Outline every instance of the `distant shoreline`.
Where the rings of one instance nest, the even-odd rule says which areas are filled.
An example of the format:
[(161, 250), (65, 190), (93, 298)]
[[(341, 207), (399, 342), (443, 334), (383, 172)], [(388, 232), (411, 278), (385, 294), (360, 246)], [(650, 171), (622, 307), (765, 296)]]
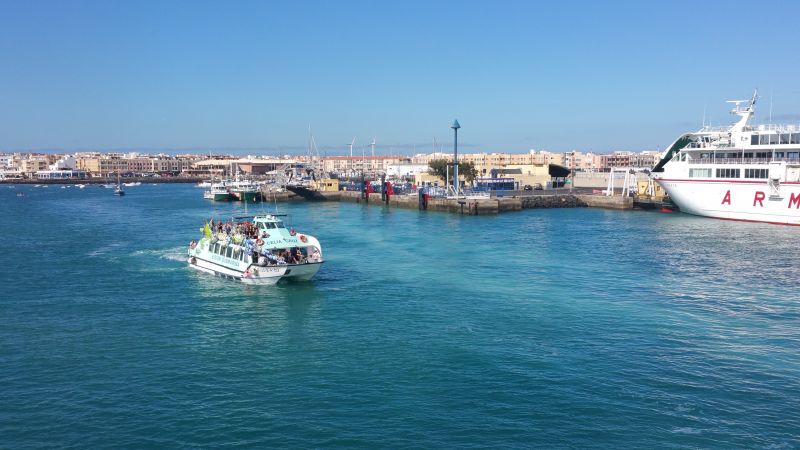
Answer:
[[(68, 184), (72, 185), (79, 184), (116, 184), (118, 178), (114, 177), (112, 178), (63, 179), (12, 179), (0, 180), (0, 184), (19, 184), (24, 185), (47, 184)], [(156, 184), (169, 183), (198, 183), (206, 178), (201, 177), (125, 177), (120, 180), (124, 183), (136, 182)]]

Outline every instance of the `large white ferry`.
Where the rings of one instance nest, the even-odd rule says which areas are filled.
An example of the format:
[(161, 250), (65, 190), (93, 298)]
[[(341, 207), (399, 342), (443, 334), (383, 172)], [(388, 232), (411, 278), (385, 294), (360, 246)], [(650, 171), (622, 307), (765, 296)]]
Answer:
[(227, 222), (208, 222), (203, 228), (203, 237), (198, 241), (193, 241), (189, 244), (188, 255), (188, 263), (191, 268), (226, 278), (253, 284), (274, 284), (283, 279), (310, 280), (319, 270), (323, 261), (321, 244), (315, 237), (286, 228), (281, 216), (272, 214), (241, 217)]
[(704, 127), (699, 131), (682, 135), (664, 152), (660, 161), (653, 169), (653, 177), (663, 187), (670, 198), (683, 212), (696, 215), (725, 219), (795, 225), (800, 225), (800, 125), (749, 125), (755, 110), (757, 92), (751, 99), (730, 101), (735, 105), (731, 113), (740, 117), (734, 125), (723, 127)]

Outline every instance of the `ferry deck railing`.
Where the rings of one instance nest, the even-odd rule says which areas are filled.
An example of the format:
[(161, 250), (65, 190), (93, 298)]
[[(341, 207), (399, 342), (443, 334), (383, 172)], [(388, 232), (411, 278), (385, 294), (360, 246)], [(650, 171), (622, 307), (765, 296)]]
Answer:
[(796, 157), (791, 158), (785, 157), (777, 157), (775, 158), (710, 158), (692, 159), (688, 161), (689, 164), (696, 165), (723, 164), (749, 164), (766, 165), (772, 162), (785, 162), (789, 164), (800, 164), (800, 158)]

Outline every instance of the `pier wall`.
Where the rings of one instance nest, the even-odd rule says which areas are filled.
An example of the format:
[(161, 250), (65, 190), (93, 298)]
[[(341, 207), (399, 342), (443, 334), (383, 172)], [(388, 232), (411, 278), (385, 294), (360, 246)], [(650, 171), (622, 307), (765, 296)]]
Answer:
[[(382, 200), (380, 193), (370, 193), (368, 199), (363, 198), (362, 193), (357, 191), (334, 191), (332, 192), (320, 192), (320, 196), (326, 201), (337, 201), (359, 203), (374, 206), (387, 206), (411, 209), (423, 209), (431, 211), (470, 215), (493, 215), (506, 212), (520, 211), (524, 209), (565, 208), (588, 207), (614, 209), (632, 209), (634, 205), (633, 198), (624, 198), (619, 196), (609, 197), (602, 195), (576, 194), (562, 193), (550, 195), (535, 195), (491, 198), (473, 199), (461, 199), (429, 198), (425, 208), (420, 207), (418, 195), (398, 195), (390, 196), (388, 203)], [(302, 197), (289, 192), (271, 193), (267, 196), (267, 201), (303, 201)]]

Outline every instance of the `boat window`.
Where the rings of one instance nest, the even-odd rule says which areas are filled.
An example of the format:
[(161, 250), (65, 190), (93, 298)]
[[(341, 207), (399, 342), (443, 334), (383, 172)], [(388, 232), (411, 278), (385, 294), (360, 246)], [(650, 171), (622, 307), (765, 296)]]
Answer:
[(799, 154), (799, 152), (788, 152), (787, 154), (787, 158), (792, 159), (797, 159)]
[(755, 135), (751, 135), (751, 145), (759, 145), (759, 135), (753, 134)]
[(276, 223), (276, 227), (279, 228), (284, 228), (284, 225), (282, 221), (280, 221)]
[(779, 135), (777, 134), (771, 134), (770, 137), (770, 145), (777, 145), (779, 142)]
[(783, 158), (784, 156), (784, 152), (776, 152), (775, 155), (775, 157), (779, 158)]
[(792, 133), (791, 136), (791, 144), (800, 144), (800, 133)]
[(760, 168), (758, 169), (745, 169), (745, 178), (765, 179), (768, 178), (768, 169), (764, 168)]
[(759, 145), (769, 145), (769, 135), (767, 134), (762, 134), (764, 135), (760, 135)]
[(716, 171), (716, 178), (740, 178), (740, 169), (722, 168), (718, 168)]
[(689, 177), (693, 177), (710, 178), (712, 173), (711, 168), (691, 168), (689, 172)]
[(749, 153), (744, 153), (743, 157), (746, 158), (753, 158), (753, 153), (751, 152)]
[(769, 152), (757, 152), (756, 154), (756, 158), (769, 158), (771, 157), (771, 153)]
[(780, 135), (780, 144), (789, 144), (790, 142), (790, 134), (786, 133), (784, 133)]
[(233, 249), (230, 245), (228, 248), (227, 246), (226, 254), (225, 256), (229, 258), (233, 255), (232, 254)]

